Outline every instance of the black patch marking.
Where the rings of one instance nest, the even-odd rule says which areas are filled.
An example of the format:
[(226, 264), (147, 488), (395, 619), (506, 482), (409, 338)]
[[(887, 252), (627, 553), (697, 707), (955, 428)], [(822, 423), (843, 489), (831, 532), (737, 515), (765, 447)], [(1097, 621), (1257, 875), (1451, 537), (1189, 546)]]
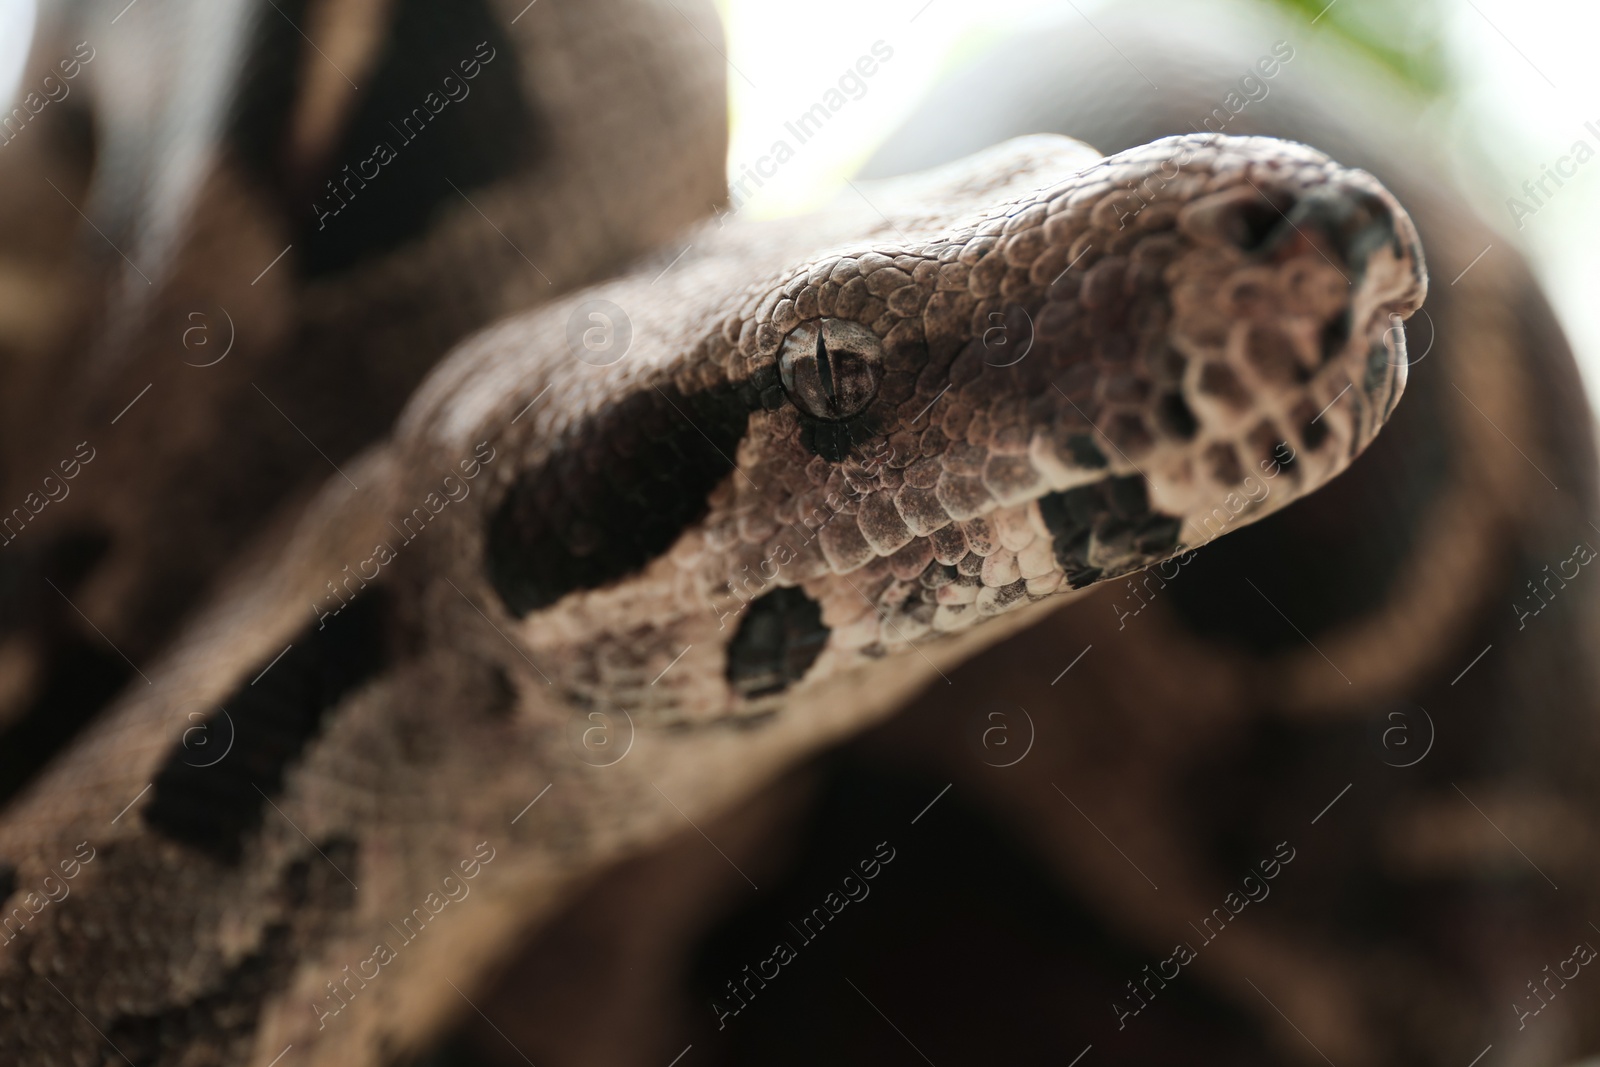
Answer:
[(1326, 424), (1319, 420), (1309, 421), (1302, 427), (1301, 434), (1302, 442), (1307, 449), (1314, 452), (1328, 439), (1329, 431)]
[(39, 644), (39, 677), (26, 706), (0, 734), (0, 803), (10, 799), (35, 779), (41, 770), (87, 725), (125, 683), (130, 673), (129, 666), (96, 635), (83, 635), (79, 618), (61, 594), (71, 597), (109, 548), (110, 540), (102, 530), (80, 529), (46, 542), (30, 554), (24, 544), (10, 550), (22, 554), (0, 557), (0, 635), (24, 631)]
[(50, 641), (43, 652), (42, 681), (27, 709), (0, 737), (0, 803), (10, 799), (31, 783), (57, 753), (66, 748), (124, 686), (130, 674), (125, 663), (102, 643), (74, 635), (63, 634)]
[(1186, 441), (1193, 439), (1198, 429), (1198, 421), (1181, 393), (1173, 392), (1161, 396), (1157, 411), (1157, 418), (1162, 427), (1177, 438)]
[[(332, 274), (393, 250), (428, 229), (439, 210), (461, 200), (452, 183), (465, 193), (535, 165), (545, 138), (541, 121), (527, 103), (520, 84), (517, 50), (484, 0), (467, 0), (447, 5), (431, 0), (397, 0), (373, 72), (363, 79), (354, 109), (322, 172), (306, 187), (286, 172), (284, 149), (305, 62), (311, 62), (295, 25), (304, 25), (306, 0), (285, 0), (279, 12), (265, 9), (228, 126), (227, 142), (249, 171), (277, 193), (284, 211), (297, 228), (298, 268), (305, 278)], [(467, 81), (459, 64), (478, 63), (478, 75)]]
[(733, 471), (733, 457), (747, 429), (749, 413), (759, 407), (767, 383), (759, 376), (738, 386), (724, 386), (686, 397), (672, 388), (641, 390), (603, 411), (559, 443), (545, 467), (523, 473), (492, 514), (486, 532), (486, 562), (490, 581), (508, 610), (519, 618), (553, 603), (570, 592), (597, 588), (638, 572), (669, 548), (685, 529), (706, 516), (710, 492)]
[(1287, 211), (1283, 224), (1268, 242), (1271, 247), (1313, 232), (1319, 234), (1352, 271), (1351, 285), (1359, 285), (1363, 278), (1368, 258), (1385, 246), (1390, 246), (1398, 257), (1403, 253), (1392, 215), (1380, 198), (1369, 193), (1342, 188), (1313, 190)]
[(796, 587), (778, 589), (751, 602), (728, 649), (726, 676), (731, 686), (745, 698), (750, 699), (781, 692), (803, 677), (818, 657), (830, 634), (829, 628), (823, 624), (820, 605)]
[(1053, 535), (1055, 554), (1072, 588), (1082, 588), (1098, 581), (1145, 567), (1176, 550), (1182, 520), (1149, 510), (1146, 483), (1141, 475), (1108, 478), (1091, 485), (1046, 495), (1040, 501), (1041, 516)]
[[(284, 919), (264, 925), (256, 947), (177, 1003), (153, 1002), (143, 1012), (115, 1014), (104, 1026), (106, 1039), (133, 1064), (148, 1065), (171, 1063), (172, 1050), (203, 1048), (213, 1053), (215, 1063), (242, 1063), (248, 1061), (264, 1007), (272, 996), (284, 990), (304, 958), (305, 946), (324, 943), (346, 925), (356, 891), (343, 875), (359, 879), (357, 843), (345, 837), (333, 837), (309, 844), (322, 854), (294, 860), (283, 872), (273, 896), (287, 904)], [(326, 994), (330, 1012), (344, 1002)], [(156, 878), (157, 870), (130, 872)], [(347, 985), (342, 992), (359, 992)]]
[(834, 463), (841, 463), (857, 448), (881, 434), (881, 423), (870, 415), (870, 407), (868, 411), (847, 420), (837, 421), (818, 419), (800, 410), (802, 444), (813, 454)]
[(1298, 455), (1290, 446), (1288, 457), (1281, 457), (1275, 449), (1273, 454), (1279, 466), (1280, 473), (1288, 473), (1297, 475)]
[(229, 864), (239, 860), (245, 835), (260, 825), (267, 797), (280, 793), (286, 769), (321, 730), (324, 716), (347, 694), (381, 670), (387, 661), (385, 633), (390, 611), (386, 590), (375, 588), (366, 591), (335, 616), (301, 633), (281, 659), (262, 661), (229, 699), (203, 725), (210, 738), (233, 738), (233, 746), (224, 757), (206, 767), (180, 740), (155, 777), (151, 800), (142, 813), (144, 822), (159, 834), (191, 846)]
[(1108, 465), (1108, 459), (1087, 434), (1074, 434), (1067, 438), (1067, 448), (1075, 466), (1087, 469), (1105, 469)]
[[(528, 168), (536, 159), (544, 133), (521, 91), (517, 50), (484, 0), (440, 4), (435, 0), (398, 0), (386, 45), (341, 145), (330, 156), (330, 178), (349, 204), (322, 226), (309, 204), (302, 207), (302, 268), (307, 277), (332, 273), (393, 249), (427, 229), (438, 210), (461, 201), (452, 184), (466, 192)], [(397, 155), (365, 182), (357, 171), (382, 142)], [(310, 191), (325, 208), (338, 206), (339, 201), (322, 184)], [(455, 101), (446, 96), (444, 78), (461, 87), (467, 95)], [(479, 61), (479, 75), (467, 82), (458, 64)], [(444, 104), (435, 115), (429, 97)]]
[(225, 143), (244, 168), (270, 188), (283, 190), (289, 178), (283, 168), (284, 154), (305, 63), (305, 45), (296, 27), (305, 24), (308, 0), (281, 0), (276, 11), (260, 6), (251, 30), (251, 46), (236, 77), (237, 92), (232, 103), (224, 135)]
[(16, 891), (17, 883), (15, 866), (8, 863), (0, 863), (0, 902), (6, 900)]
[(1254, 198), (1243, 199), (1233, 207), (1231, 215), (1224, 223), (1227, 234), (1242, 250), (1252, 253), (1270, 249), (1294, 231), (1288, 225), (1285, 216), (1296, 207), (1294, 200), (1284, 193), (1274, 191)]

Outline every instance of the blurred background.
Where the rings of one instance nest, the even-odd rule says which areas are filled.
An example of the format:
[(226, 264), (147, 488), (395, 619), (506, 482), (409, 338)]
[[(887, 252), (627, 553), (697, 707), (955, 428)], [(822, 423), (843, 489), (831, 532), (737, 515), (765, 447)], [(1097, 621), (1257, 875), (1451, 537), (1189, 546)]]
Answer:
[[(1600, 164), (1584, 166), (1534, 214), (1515, 219), (1509, 198), (1534, 206), (1520, 188), (1583, 140), (1600, 151), (1600, 134), (1584, 128), (1590, 121), (1600, 131), (1600, 67), (1592, 56), (1600, 35), (1600, 4), (1581, 0), (1256, 0), (1302, 22), (1306, 34), (1331, 35), (1389, 69), (1424, 101), (1425, 138), (1446, 148), (1465, 192), (1489, 221), (1529, 254), (1573, 341), (1592, 396), (1600, 386), (1600, 241)], [(802, 113), (878, 40), (892, 50), (892, 57), (816, 136), (739, 204), (753, 218), (793, 213), (827, 202), (906, 118), (936, 82), (1017, 32), (1033, 27), (1064, 25), (1096, 38), (1096, 15), (1116, 6), (1118, 0), (823, 0), (792, 4), (762, 0), (718, 0), (726, 26), (732, 130), (728, 169), (734, 181), (785, 134), (784, 125)], [(32, 30), (34, 0), (0, 0), (0, 95), (10, 99)], [(1118, 47), (1115, 40), (1101, 39), (1108, 53)]]

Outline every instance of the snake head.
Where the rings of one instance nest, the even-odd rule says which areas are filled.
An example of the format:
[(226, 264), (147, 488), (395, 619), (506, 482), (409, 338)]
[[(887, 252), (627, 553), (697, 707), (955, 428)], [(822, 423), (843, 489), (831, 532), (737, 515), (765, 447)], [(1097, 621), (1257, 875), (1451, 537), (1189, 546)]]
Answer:
[[(865, 206), (824, 219), (732, 228), (713, 238), (667, 282), (615, 291), (617, 304), (657, 308), (607, 385), (616, 399), (596, 402), (593, 378), (569, 362), (549, 376), (581, 409), (542, 429), (524, 473), (501, 494), (484, 543), (489, 573), (502, 601), (546, 658), (588, 642), (611, 651), (574, 656), (564, 687), (584, 699), (718, 716), (759, 711), (896, 654), (923, 652), (1035, 604), (1156, 564), (1272, 513), (1337, 476), (1374, 437), (1400, 397), (1407, 367), (1402, 320), (1421, 304), (1427, 282), (1416, 231), (1403, 209), (1376, 180), (1302, 145), (1269, 139), (1200, 135), (1168, 138), (1103, 160), (1066, 138), (1022, 138), (932, 173), (859, 191)], [(760, 282), (708, 303), (704, 294), (733, 277), (728, 264), (772, 263)], [(670, 686), (650, 676), (679, 654), (699, 664)], [(588, 470), (551, 476), (586, 453), (601, 457)]]

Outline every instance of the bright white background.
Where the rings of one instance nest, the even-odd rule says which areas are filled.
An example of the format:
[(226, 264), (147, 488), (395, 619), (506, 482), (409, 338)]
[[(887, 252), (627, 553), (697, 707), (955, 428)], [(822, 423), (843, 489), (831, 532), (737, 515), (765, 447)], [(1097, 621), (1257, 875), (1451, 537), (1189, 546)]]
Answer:
[[(1463, 169), (1478, 176), (1470, 185), (1486, 215), (1530, 252), (1574, 342), (1593, 394), (1600, 390), (1600, 158), (1585, 165), (1518, 233), (1504, 201), (1583, 136), (1586, 120), (1600, 125), (1600, 3), (1595, 0), (1446, 0), (1442, 21), (1410, 27), (1415, 38), (1442, 42), (1460, 84), (1438, 118), (1456, 144)], [(941, 73), (1034, 20), (1083, 22), (1116, 0), (718, 0), (726, 21), (733, 138), (729, 156), (732, 175), (764, 154), (788, 120), (814, 104), (819, 94), (880, 37), (894, 47), (894, 57), (870, 80), (867, 95), (851, 102), (741, 208), (754, 217), (792, 212), (825, 202), (903, 119)], [(10, 97), (32, 23), (32, 0), (0, 0), (0, 97)]]
[[(1412, 34), (1441, 41), (1462, 88), (1447, 100), (1438, 119), (1456, 145), (1461, 167), (1480, 177), (1468, 187), (1487, 218), (1531, 254), (1575, 346), (1593, 396), (1600, 402), (1600, 157), (1586, 165), (1517, 232), (1505, 202), (1525, 180), (1539, 177), (1541, 164), (1554, 163), (1581, 136), (1600, 149), (1600, 139), (1582, 129), (1586, 120), (1600, 126), (1600, 0), (1443, 0), (1447, 17), (1435, 25), (1412, 25)], [(742, 208), (755, 216), (786, 213), (825, 202), (903, 119), (942, 72), (1034, 20), (1082, 25), (1116, 0), (719, 0), (727, 23), (733, 132), (730, 173), (764, 154), (785, 121), (802, 112), (878, 37), (893, 43), (895, 56), (869, 83), (867, 95), (851, 102)], [(1408, 0), (1393, 0), (1397, 11), (1405, 11)]]

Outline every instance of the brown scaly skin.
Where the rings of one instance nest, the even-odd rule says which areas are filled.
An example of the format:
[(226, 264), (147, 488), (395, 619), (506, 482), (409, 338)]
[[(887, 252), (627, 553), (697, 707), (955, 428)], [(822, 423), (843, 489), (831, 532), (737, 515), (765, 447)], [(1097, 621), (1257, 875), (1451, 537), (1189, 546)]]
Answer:
[[(1390, 317), (1415, 310), (1425, 278), (1408, 218), (1376, 182), (1297, 145), (1208, 137), (1157, 143), (1098, 164), (1075, 142), (1024, 139), (935, 175), (871, 193), (879, 210), (697, 234), (696, 253), (664, 276), (651, 269), (487, 330), (458, 348), (413, 398), (392, 441), (335, 476), (285, 543), (274, 541), (106, 717), (7, 811), (0, 842), (22, 888), (39, 883), (83, 840), (96, 850), (65, 899), (46, 908), (0, 954), (3, 1048), (19, 1063), (53, 1063), (106, 1045), (154, 1063), (270, 1062), (292, 1043), (300, 1063), (367, 1063), (415, 1046), (455, 1010), (443, 978), (467, 990), (576, 877), (746, 793), (795, 759), (886, 714), (916, 686), (1033, 617), (1024, 607), (1054, 591), (1019, 576), (1032, 540), (1051, 538), (1041, 576), (1086, 585), (1169, 556), (1196, 539), (1213, 494), (1242, 476), (1263, 421), (1300, 453), (1275, 500), (1240, 518), (1241, 525), (1318, 488), (1370, 440), (1398, 396), (1405, 359)], [(859, 326), (881, 346), (880, 379), (848, 457), (806, 459), (829, 429), (803, 426), (793, 394), (775, 380), (784, 336), (815, 319)], [(763, 526), (812, 514), (821, 503), (837, 513), (736, 625), (720, 626), (711, 599), (770, 539)], [(634, 347), (606, 367), (575, 357), (566, 330), (599, 297), (627, 310)], [(450, 913), (448, 936), (402, 938), (394, 919), (427, 904), (445, 872), (477, 856), (472, 903)], [(1034, 351), (1006, 368), (985, 361), (989, 311), (1022, 306), (1038, 326)], [(583, 758), (589, 721), (631, 707), (627, 756), (599, 769)], [(1233, 362), (1250, 420), (1238, 427), (1208, 409), (1203, 364)], [(729, 462), (662, 545), (652, 541), (665, 507), (718, 459)], [(558, 588), (533, 563), (561, 554), (610, 566), (603, 578)], [(380, 575), (345, 599), (323, 590), (377, 558)], [(779, 692), (741, 685), (740, 654), (779, 676)], [(1353, 279), (1339, 300), (1314, 283), (1326, 262)], [(660, 450), (676, 451), (666, 496), (646, 476)], [(1331, 433), (1305, 437), (1299, 413), (1330, 405)], [(1132, 180), (1151, 201), (1131, 222), (1117, 190)], [(196, 750), (193, 709), (207, 738), (238, 743), (220, 758)], [(933, 547), (960, 508), (963, 551)], [(634, 689), (670, 672), (663, 696), (644, 706)], [(1182, 392), (1193, 418), (1173, 418), (1161, 390)], [(919, 472), (924, 459), (990, 493)], [(761, 604), (799, 602), (813, 612), (767, 614)], [(574, 511), (546, 527), (540, 505), (561, 505)], [(1247, 299), (1241, 278), (1282, 297)], [(970, 601), (936, 595), (953, 586), (978, 590)], [(972, 612), (982, 624), (939, 625)]]
[[(1054, 916), (1013, 905), (1035, 887), (996, 876), (979, 914), (944, 906), (937, 878), (898, 887), (869, 908), (920, 908), (937, 917), (917, 933), (938, 951), (907, 953), (881, 911), (849, 934), (860, 972), (870, 960), (874, 1000), (938, 1062), (987, 1032), (1021, 1059), (1069, 1061), (1087, 1045), (1126, 1062), (1205, 1062), (1463, 1064), (1482, 1053), (1512, 1064), (1564, 1064), (1600, 1050), (1593, 993), (1580, 981), (1545, 990), (1550, 1004), (1520, 1027), (1516, 1006), (1538, 1007), (1528, 990), (1593, 936), (1594, 746), (1594, 597), (1580, 577), (1520, 627), (1516, 606), (1535, 607), (1525, 583), (1570, 557), (1596, 515), (1592, 425), (1566, 344), (1524, 263), (1468, 209), (1426, 154), (1427, 131), (1394, 124), (1380, 76), (1291, 26), (1147, 4), (1097, 23), (1142, 71), (1160, 71), (1161, 94), (1081, 27), (1009, 43), (934, 98), (886, 153), (888, 168), (925, 166), (998, 137), (1049, 127), (1112, 149), (1192, 128), (1237, 89), (1240, 73), (1284, 39), (1298, 54), (1225, 129), (1302, 138), (1373, 169), (1412, 207), (1433, 261), (1460, 271), (1493, 241), (1494, 251), (1428, 301), (1429, 323), (1412, 325), (1414, 369), (1406, 400), (1374, 447), (1329, 488), (1153, 579), (1114, 584), (977, 658), (848, 753), (886, 776), (920, 770), (927, 792), (905, 801), (911, 813), (953, 778), (947, 805), (977, 806), (1022, 838), (1055, 874), (1059, 905), (1104, 923), (1123, 951), (1084, 976), (1090, 938), (993, 961), (978, 979), (945, 961), (1016, 906), (1016, 923), (1047, 925)], [(718, 1035), (702, 1002), (686, 1006), (678, 1041), (640, 1039), (630, 1063), (695, 1040), (697, 1055), (765, 1047), (868, 1063), (852, 1008), (879, 1024), (847, 990), (809, 1014), (801, 1038), (757, 1011)], [(590, 1035), (604, 1027), (604, 1011), (514, 1026), (560, 966), (549, 950), (568, 926), (628, 929), (628, 917), (575, 903), (486, 1008), (535, 1057), (541, 1026)], [(1283, 840), (1299, 850), (1264, 904), (1252, 905), (1211, 944), (1193, 930)], [(1121, 1030), (1112, 1006), (1137, 1007), (1124, 984), (1169, 957), (1178, 941), (1199, 945), (1198, 959)], [(1010, 768), (992, 766), (1012, 754), (975, 745), (987, 709), (1003, 709), (1013, 742), (1023, 727), (1025, 707), (1038, 731), (1028, 757)], [(661, 982), (675, 989), (705, 918), (678, 906), (685, 929), (677, 954), (654, 947)], [(932, 816), (916, 828), (925, 852), (972, 848), (970, 824), (942, 836)], [(832, 997), (828, 982), (786, 977), (777, 998)], [(1058, 995), (1036, 1014), (1027, 1005), (1023, 973)], [(1097, 825), (1161, 887), (1156, 891), (1096, 830)], [(1058, 671), (1092, 643), (1093, 649), (1054, 687)], [(1066, 805), (1057, 784), (1094, 818), (1094, 826)]]

